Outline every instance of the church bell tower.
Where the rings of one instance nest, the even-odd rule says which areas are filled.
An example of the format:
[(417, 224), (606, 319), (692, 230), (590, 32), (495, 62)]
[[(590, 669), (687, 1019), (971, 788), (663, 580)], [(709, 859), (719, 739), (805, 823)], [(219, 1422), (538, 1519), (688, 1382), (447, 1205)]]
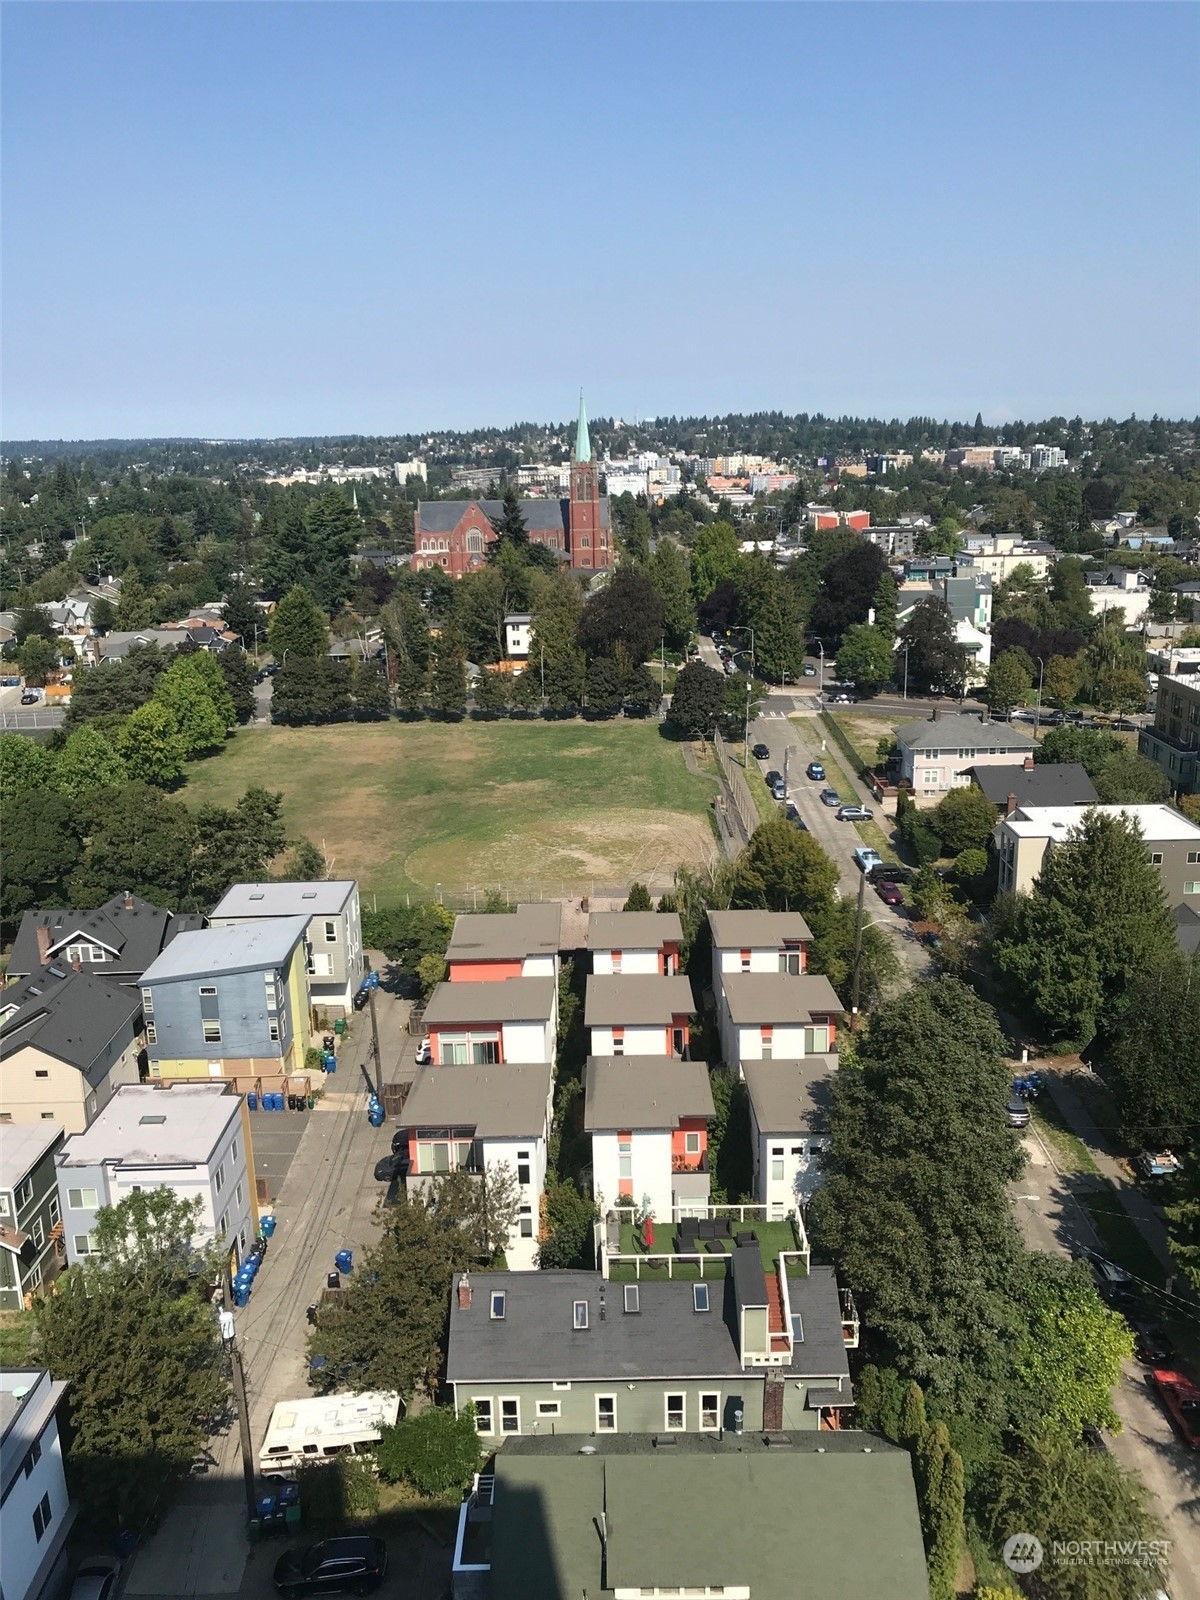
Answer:
[(576, 441), (570, 471), (569, 527), (570, 559), (573, 568), (606, 568), (610, 565), (609, 530), (603, 525), (598, 473), (592, 455), (584, 400), (581, 389)]

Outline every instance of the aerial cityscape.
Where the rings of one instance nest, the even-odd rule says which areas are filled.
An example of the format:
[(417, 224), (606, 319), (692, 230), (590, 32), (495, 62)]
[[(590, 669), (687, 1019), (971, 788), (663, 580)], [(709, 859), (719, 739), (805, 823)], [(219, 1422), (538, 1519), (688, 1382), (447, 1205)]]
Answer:
[(6, 1600), (244, 1600), (346, 1593), (400, 1600), (621, 1600), (1200, 1600), (1200, 425), (1198, 12), (1178, 6), (126, 5), (4, 5), (4, 404), (0, 459), (0, 1591)]

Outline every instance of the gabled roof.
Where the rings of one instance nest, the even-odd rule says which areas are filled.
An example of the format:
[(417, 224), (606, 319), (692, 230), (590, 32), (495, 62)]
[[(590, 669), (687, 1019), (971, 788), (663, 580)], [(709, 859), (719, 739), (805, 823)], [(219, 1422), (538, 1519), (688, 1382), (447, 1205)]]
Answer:
[(756, 1123), (761, 1134), (785, 1134), (823, 1131), (826, 1126), (831, 1079), (838, 1066), (837, 1055), (816, 1055), (793, 1061), (744, 1059), (741, 1065)]
[(493, 1024), (548, 1021), (552, 1014), (555, 994), (555, 980), (549, 976), (512, 978), (495, 982), (443, 982), (436, 986), (426, 1007), (424, 1021), (426, 1027), (471, 1023)]
[(764, 910), (711, 910), (707, 913), (714, 946), (721, 949), (781, 948), (787, 941), (811, 941), (811, 930), (803, 917), (798, 912), (775, 912)]
[[(417, 530), (421, 533), (452, 533), (472, 506), (477, 504), (486, 519), (494, 525), (502, 519), (504, 501), (497, 499), (420, 501), (417, 507)], [(526, 529), (531, 533), (552, 533), (565, 534), (569, 525), (569, 498), (542, 498), (520, 499), (519, 504)], [(609, 526), (609, 497), (600, 497), (601, 525)]]
[(143, 974), (143, 984), (278, 968), (286, 964), (298, 943), (303, 939), (308, 927), (309, 916), (282, 916), (250, 922), (209, 928), (181, 934)]
[(54, 966), (35, 973), (0, 994), (3, 1007), (16, 1006), (16, 1013), (0, 1021), (0, 1057), (8, 1057), (28, 1045), (88, 1074), (113, 1040), (123, 1035), (131, 1039), (143, 1005), (138, 989), (88, 972)]
[(1022, 765), (983, 765), (969, 770), (972, 779), (990, 801), (997, 805), (1005, 806), (1010, 795), (1015, 795), (1018, 805), (1086, 805), (1098, 803), (1099, 797), (1085, 768), (1080, 763), (1045, 763), (1027, 769)]
[(707, 1067), (702, 1061), (684, 1061), (674, 1057), (640, 1056), (632, 1057), (589, 1057), (584, 1074), (585, 1099), (584, 1128), (588, 1133), (601, 1130), (677, 1128), (684, 1118), (713, 1117), (714, 1109)]
[(231, 886), (211, 914), (211, 921), (232, 917), (249, 918), (305, 915), (310, 918), (317, 915), (331, 916), (341, 913), (357, 887), (357, 880), (322, 880), (310, 882), (284, 882), (244, 883)]
[(553, 1068), (548, 1064), (523, 1064), (432, 1066), (420, 1068), (400, 1117), (404, 1128), (452, 1126), (473, 1127), (478, 1138), (538, 1138), (546, 1131)]
[(950, 716), (932, 717), (899, 725), (895, 730), (899, 742), (910, 750), (952, 750), (967, 748), (985, 752), (989, 750), (1033, 753), (1037, 743), (1030, 737), (1002, 721), (984, 721), (979, 715), (955, 714)]
[(675, 912), (592, 912), (588, 919), (587, 942), (589, 950), (640, 950), (661, 949), (665, 943), (681, 944), (683, 937), (680, 917)]
[(561, 947), (561, 905), (557, 902), (518, 905), (511, 913), (458, 914), (446, 954), (447, 962), (468, 961), (516, 960), (539, 954), (557, 955)]
[(738, 973), (723, 975), (723, 985), (730, 1016), (735, 1025), (807, 1024), (814, 1015), (839, 1014), (844, 1008), (827, 977), (815, 974), (797, 976), (783, 973)]
[(174, 913), (156, 906), (135, 895), (118, 894), (98, 908), (29, 911), (24, 914), (14, 944), (8, 968), (10, 977), (35, 973), (43, 964), (39, 951), (38, 928), (47, 930), (51, 957), (61, 958), (61, 952), (71, 943), (92, 943), (114, 953), (114, 959), (104, 964), (102, 975), (136, 982), (149, 965), (178, 934), (200, 928), (204, 920), (194, 913)]
[(631, 975), (590, 975), (586, 982), (584, 1023), (586, 1027), (607, 1026), (670, 1025), (675, 1016), (690, 1016), (696, 1010), (690, 982), (685, 976)]

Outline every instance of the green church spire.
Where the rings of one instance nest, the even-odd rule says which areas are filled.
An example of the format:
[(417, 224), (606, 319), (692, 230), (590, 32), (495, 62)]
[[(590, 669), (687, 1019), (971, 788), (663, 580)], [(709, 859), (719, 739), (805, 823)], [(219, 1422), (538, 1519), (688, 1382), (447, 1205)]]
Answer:
[(590, 462), (592, 458), (587, 419), (582, 389), (581, 389), (576, 443), (574, 457), (577, 462)]

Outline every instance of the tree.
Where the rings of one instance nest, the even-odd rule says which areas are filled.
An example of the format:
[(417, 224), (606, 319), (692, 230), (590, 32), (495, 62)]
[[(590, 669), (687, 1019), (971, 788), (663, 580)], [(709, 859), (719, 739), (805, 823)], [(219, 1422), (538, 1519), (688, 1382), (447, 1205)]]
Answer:
[(996, 715), (1007, 719), (1016, 705), (1024, 704), (1032, 685), (1031, 675), (1017, 651), (1009, 649), (1003, 652), (992, 662), (986, 677), (985, 697), (990, 710)]
[(321, 881), (327, 876), (328, 864), (320, 849), (307, 837), (301, 836), (291, 842), (291, 847), (276, 874), (278, 881), (304, 882)]
[(591, 1266), (592, 1227), (597, 1217), (597, 1208), (591, 1199), (582, 1195), (573, 1183), (548, 1176), (542, 1202), (542, 1223), (538, 1256), (538, 1265), (540, 1269)]
[(826, 974), (836, 991), (850, 1001), (856, 944), (858, 948), (859, 1004), (863, 1012), (873, 1009), (900, 976), (900, 965), (893, 945), (881, 928), (867, 921), (858, 939), (856, 902), (848, 896), (842, 899), (834, 899), (823, 909), (814, 909), (808, 919), (813, 930), (811, 950), (811, 971)]
[(586, 694), (589, 711), (593, 716), (612, 717), (620, 711), (623, 695), (623, 678), (619, 666), (612, 658), (601, 656), (589, 662), (586, 680)]
[(892, 646), (887, 635), (877, 627), (864, 624), (852, 624), (845, 633), (835, 661), (839, 681), (853, 683), (863, 694), (872, 694), (892, 679), (895, 670)]
[(662, 604), (667, 643), (675, 650), (683, 650), (691, 637), (697, 619), (688, 560), (675, 541), (664, 536), (659, 538), (646, 570)]
[(1173, 924), (1157, 870), (1149, 862), (1141, 829), (1135, 820), (1088, 808), (1070, 834), (1047, 852), (1031, 893), (1019, 897), (1008, 925), (997, 937), (993, 946), (996, 962), (1020, 998), (1052, 1032), (1088, 1043), (1098, 1031), (1116, 1025), (1126, 1009), (1127, 991), (1137, 974), (1164, 961), (1175, 947)]
[(529, 536), (515, 487), (510, 481), (505, 488), (500, 516), (492, 522), (498, 539), (489, 552), (489, 559), (494, 559), (505, 544), (519, 550), (529, 547)]
[[(362, 528), (358, 517), (338, 486), (331, 486), (309, 505), (294, 496), (271, 497), (264, 512), (262, 527), (266, 542), (262, 563), (263, 586), (269, 593), (285, 596), (301, 584), (323, 610), (331, 613), (339, 608), (352, 590), (350, 559)], [(281, 658), (272, 644), (272, 653)]]
[(381, 950), (406, 973), (415, 976), (420, 958), (431, 953), (444, 957), (454, 925), (454, 914), (443, 905), (435, 902), (420, 902), (414, 906), (398, 907), (375, 913), (364, 913), (364, 945)]
[(228, 695), (234, 720), (240, 724), (245, 724), (254, 716), (256, 708), (254, 689), (254, 672), (249, 658), (243, 649), (231, 645), (216, 656), (207, 658), (215, 661), (219, 669), (225, 690)]
[(625, 693), (628, 704), (627, 708), (641, 715), (649, 715), (658, 711), (663, 699), (663, 694), (658, 675), (648, 666), (644, 664), (634, 668), (625, 685)]
[(1158, 803), (1170, 799), (1171, 787), (1169, 779), (1155, 763), (1126, 746), (1109, 760), (1093, 780), (1101, 803), (1108, 804)]
[(726, 631), (738, 621), (739, 591), (733, 580), (726, 579), (721, 581), (698, 607), (698, 621), (702, 631), (709, 632)]
[(153, 604), (142, 583), (135, 566), (131, 565), (126, 568), (121, 581), (121, 590), (115, 613), (116, 628), (122, 631), (135, 631), (150, 626), (153, 616)]
[(627, 912), (650, 912), (654, 909), (652, 900), (647, 887), (638, 881), (631, 885), (627, 899), (622, 909)]
[(245, 582), (237, 581), (228, 585), (222, 610), (225, 627), (237, 635), (240, 645), (246, 650), (257, 649), (257, 636), (265, 633), (263, 613), (257, 604), (253, 589)]
[(1105, 730), (1064, 725), (1050, 730), (1034, 752), (1035, 763), (1080, 763), (1094, 781), (1107, 764), (1125, 748), (1118, 734)]
[(1077, 658), (1055, 655), (1045, 662), (1043, 681), (1043, 697), (1046, 703), (1061, 710), (1073, 702), (1078, 694), (1080, 685), (1080, 665)]
[(18, 649), (18, 663), (26, 685), (43, 686), (58, 665), (60, 657), (58, 648), (39, 634), (30, 634)]
[(92, 630), (99, 636), (104, 636), (115, 628), (117, 624), (117, 614), (116, 607), (106, 598), (101, 596), (93, 601), (91, 609), (91, 622)]
[(512, 676), (506, 672), (485, 670), (481, 671), (474, 685), (473, 694), (476, 709), (483, 712), (499, 713), (507, 709), (512, 697)]
[(213, 659), (197, 655), (178, 658), (160, 678), (154, 692), (154, 699), (174, 716), (189, 759), (215, 751), (224, 745), (233, 716), (232, 703), (222, 681), (221, 690), (224, 705), (217, 705), (207, 671), (200, 667), (200, 662)]
[(891, 647), (894, 643), (896, 633), (899, 593), (897, 583), (890, 570), (885, 570), (880, 577), (873, 597), (874, 625)]
[(880, 1347), (944, 1406), (987, 1417), (1003, 1409), (1001, 1377), (1008, 1365), (1008, 1343), (1017, 1321), (1007, 1295), (1007, 1280), (1021, 1249), (1006, 1186), (1020, 1172), (1023, 1156), (1001, 1113), (1011, 1087), (1001, 1036), (992, 1010), (955, 978), (939, 978), (883, 1003), (858, 1042), (859, 1071), (838, 1073), (833, 1083), (824, 1179), (810, 1207), (817, 1239), (833, 1255)]
[(632, 567), (619, 567), (606, 587), (585, 605), (578, 632), (578, 646), (590, 656), (616, 654), (619, 646), (624, 648), (631, 666), (643, 663), (657, 650), (664, 635), (665, 621), (663, 602), (650, 579)]
[(431, 696), (431, 706), (443, 717), (461, 716), (465, 710), (467, 697), (467, 680), (464, 658), (444, 637), (441, 642), (433, 673)]
[(745, 626), (753, 629), (753, 639), (754, 667), (757, 674), (773, 682), (785, 682), (788, 676), (797, 681), (803, 669), (804, 647), (799, 600), (795, 589), (764, 556), (752, 555), (743, 560), (738, 582), (739, 594), (738, 612)]
[(269, 648), (276, 661), (284, 663), (286, 656), (313, 659), (326, 655), (329, 642), (328, 619), (306, 587), (296, 584), (280, 599), (272, 616), (268, 637)]
[(982, 850), (986, 848), (997, 819), (995, 806), (977, 786), (973, 784), (949, 791), (933, 811), (931, 820), (947, 855), (957, 855), (962, 851), (971, 849)]
[(940, 1422), (925, 1429), (917, 1444), (916, 1459), (921, 1514), (932, 1600), (956, 1600), (956, 1574), (963, 1541), (963, 1521), (965, 1494), (962, 1458), (953, 1450), (945, 1423)]
[(415, 596), (405, 589), (398, 589), (393, 597), (381, 610), (381, 625), (385, 640), (399, 662), (410, 663), (423, 670), (428, 666), (431, 653), (431, 643), (426, 616)]
[(934, 922), (938, 920), (947, 902), (947, 890), (930, 863), (922, 863), (912, 883), (910, 898), (913, 909), (920, 920)]
[(1159, 964), (1136, 973), (1130, 984), (1128, 1010), (1100, 1055), (1099, 1069), (1116, 1096), (1121, 1113), (1121, 1137), (1131, 1148), (1185, 1149), (1193, 1139), (1200, 1096), (1200, 955), (1175, 949)]
[(692, 551), (691, 572), (693, 591), (697, 605), (705, 601), (722, 582), (737, 580), (741, 560), (739, 540), (733, 526), (725, 520), (717, 520), (698, 529)]
[(1122, 1314), (1108, 1309), (1100, 1298), (1085, 1265), (1029, 1251), (1022, 1258), (1011, 1285), (1028, 1324), (1016, 1351), (1014, 1399), (1023, 1412), (1015, 1418), (1019, 1431), (1027, 1438), (1045, 1429), (1059, 1431), (1066, 1439), (1077, 1440), (1085, 1421), (1116, 1431), (1121, 1425), (1112, 1405), (1112, 1391), (1121, 1379), (1121, 1361), (1132, 1357), (1132, 1335)]
[(70, 905), (96, 905), (125, 889), (167, 909), (178, 910), (188, 898), (192, 859), (197, 837), (196, 821), (181, 802), (170, 800), (145, 784), (129, 783), (85, 797), (78, 809), (80, 831), (87, 841), (67, 887)]
[[(577, 585), (564, 574), (558, 572), (537, 577), (532, 610), (533, 624), (530, 652), (525, 675), (535, 680), (538, 688), (537, 704), (541, 704), (541, 691), (544, 683), (545, 697), (554, 710), (567, 710), (578, 707), (582, 701), (585, 671), (585, 657), (579, 645), (583, 602)], [(524, 692), (532, 695), (533, 683), (526, 687), (517, 684)]]
[(918, 537), (918, 546), (921, 553), (927, 555), (950, 557), (956, 554), (962, 547), (963, 542), (957, 518), (949, 514), (941, 517), (933, 529), (921, 533)]
[(511, 1163), (501, 1161), (487, 1167), (481, 1176), (459, 1171), (438, 1178), (432, 1186), (431, 1208), (447, 1225), (455, 1225), (466, 1238), (480, 1264), (485, 1265), (505, 1249), (516, 1225), (521, 1203), (521, 1190)]
[(71, 904), (66, 885), (77, 865), (81, 852), (75, 802), (47, 788), (32, 788), (11, 792), (5, 787), (0, 813), (0, 835), (4, 842), (4, 869), (0, 877), (0, 921), (12, 932), (24, 911), (35, 907)]
[(958, 643), (948, 608), (942, 601), (931, 598), (919, 601), (899, 632), (899, 648), (908, 647), (907, 670), (910, 685), (917, 693), (939, 693), (958, 688), (962, 684), (965, 664), (963, 647)]
[(105, 737), (94, 727), (86, 725), (70, 733), (57, 759), (54, 778), (55, 787), (64, 795), (75, 796), (101, 789), (118, 786), (126, 781), (127, 773), (124, 761)]
[(1139, 712), (1145, 707), (1147, 692), (1145, 680), (1140, 670), (1131, 666), (1118, 666), (1101, 672), (1095, 679), (1094, 688), (1097, 704), (1101, 710), (1110, 713), (1127, 714)]
[(431, 1406), (417, 1414), (400, 1419), (395, 1427), (384, 1427), (375, 1455), (380, 1477), (388, 1483), (406, 1481), (426, 1496), (460, 1495), (469, 1485), (480, 1464), (480, 1444), (473, 1405), (469, 1403), (457, 1413), (449, 1406)]
[(51, 751), (28, 736), (14, 733), (0, 733), (0, 792), (6, 798), (18, 795), (26, 790), (54, 788), (55, 758)]
[(711, 736), (724, 708), (726, 687), (724, 675), (697, 660), (687, 664), (677, 676), (668, 717), (684, 736), (698, 734)]
[(326, 1364), (312, 1376), (321, 1392), (384, 1389), (410, 1395), (418, 1385), (436, 1386), (448, 1313), (449, 1287), (453, 1274), (472, 1266), (474, 1251), (462, 1231), (452, 1223), (448, 1225), (427, 1201), (410, 1195), (385, 1211), (379, 1242), (368, 1250), (339, 1307), (322, 1307), (309, 1342), (310, 1353), (323, 1355)]
[(840, 873), (810, 832), (799, 830), (780, 815), (758, 826), (736, 864), (737, 873), (732, 896), (733, 904), (777, 911), (799, 911), (806, 917), (828, 908)]
[(192, 863), (191, 896), (198, 906), (208, 911), (233, 883), (259, 882), (267, 877), (270, 863), (282, 852), (288, 839), (281, 819), (282, 794), (251, 785), (232, 808), (203, 804), (195, 813), (199, 844)]
[(411, 716), (419, 713), (423, 705), (428, 682), (427, 671), (410, 660), (398, 660), (394, 675), (394, 692), (399, 709)]
[(352, 689), (355, 717), (359, 720), (377, 720), (387, 717), (390, 711), (390, 698), (387, 680), (381, 664), (371, 660), (360, 660), (355, 662), (352, 674)]
[(876, 545), (855, 535), (855, 541), (848, 549), (837, 555), (825, 566), (809, 623), (811, 633), (820, 638), (829, 654), (837, 651), (847, 629), (853, 624), (866, 622), (881, 579), (887, 568), (887, 558)]

